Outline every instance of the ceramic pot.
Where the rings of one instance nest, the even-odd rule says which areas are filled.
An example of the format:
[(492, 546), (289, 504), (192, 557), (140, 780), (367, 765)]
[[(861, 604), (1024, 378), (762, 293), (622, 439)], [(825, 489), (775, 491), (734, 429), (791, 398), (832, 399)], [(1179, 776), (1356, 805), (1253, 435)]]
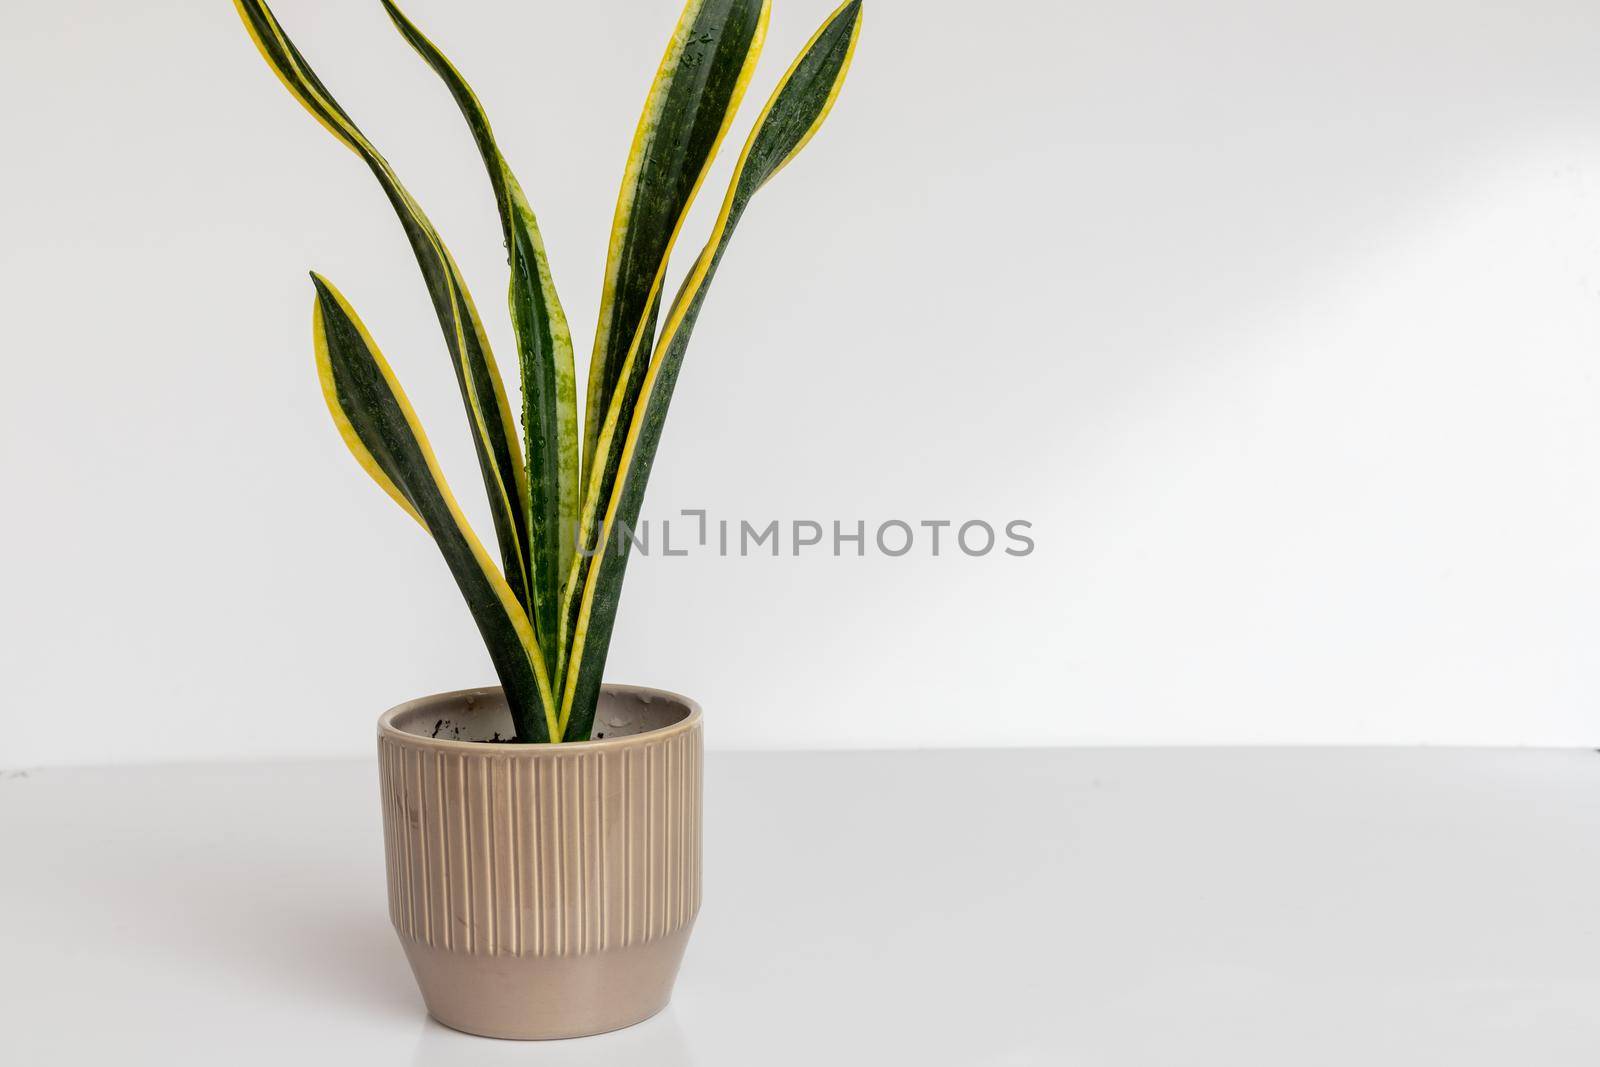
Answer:
[(556, 744), (496, 743), (513, 729), (499, 688), (443, 693), (402, 704), (380, 717), (378, 741), (390, 913), (430, 1014), (449, 1027), (480, 1035), (522, 1039), (565, 1038), (599, 1033), (641, 1022), (667, 1005), (701, 898), (701, 711), (694, 702), (672, 693), (630, 686), (604, 686), (591, 741)]

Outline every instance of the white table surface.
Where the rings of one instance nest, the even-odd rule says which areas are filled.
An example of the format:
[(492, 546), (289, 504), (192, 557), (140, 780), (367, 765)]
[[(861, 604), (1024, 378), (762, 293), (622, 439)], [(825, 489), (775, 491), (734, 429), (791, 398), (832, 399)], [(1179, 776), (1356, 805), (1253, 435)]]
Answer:
[(465, 1037), (427, 1020), (385, 913), (375, 766), (370, 761), (0, 772), (0, 1063), (59, 1063), (701, 1065), (1112, 1065), (1261, 1067), (1553, 1067), (1600, 1062), (1600, 755), (1588, 751), (1246, 750), (1230, 749), (708, 755), (705, 903), (671, 1007), (632, 1030), (580, 1041), (528, 1045)]

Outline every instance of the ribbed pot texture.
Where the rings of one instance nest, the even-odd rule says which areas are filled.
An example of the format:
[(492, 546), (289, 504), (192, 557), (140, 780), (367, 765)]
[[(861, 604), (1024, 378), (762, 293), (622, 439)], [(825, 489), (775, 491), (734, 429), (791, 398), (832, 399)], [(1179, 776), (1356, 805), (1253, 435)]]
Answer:
[(422, 698), (392, 709), (380, 719), (378, 741), (390, 912), (430, 1014), (447, 1026), (484, 1036), (527, 1039), (573, 1037), (609, 1031), (644, 1020), (666, 1006), (701, 899), (701, 713), (696, 703), (675, 694), (637, 687), (605, 686), (596, 718), (594, 740), (556, 745), (495, 743), (511, 733), (511, 720), (499, 688), (468, 690)]

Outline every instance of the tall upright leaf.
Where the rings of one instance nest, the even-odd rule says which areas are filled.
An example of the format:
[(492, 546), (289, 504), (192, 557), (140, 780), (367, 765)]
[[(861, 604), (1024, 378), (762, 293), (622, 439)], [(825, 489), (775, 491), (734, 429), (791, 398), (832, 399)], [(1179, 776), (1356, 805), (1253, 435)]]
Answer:
[[(618, 454), (599, 445), (603, 423), (614, 401), (631, 413), (643, 380), (644, 361), (628, 359), (632, 351), (650, 352), (668, 260), (684, 220), (746, 90), (764, 41), (770, 6), (768, 0), (689, 0), (681, 15), (647, 98), (628, 158), (613, 223), (586, 399), (582, 482), (584, 499), (607, 499), (616, 478)], [(561, 625), (563, 660), (568, 659), (566, 642), (576, 622), (579, 598), (602, 512), (586, 505), (577, 524), (582, 546), (570, 565), (562, 595)]]
[(567, 321), (559, 301), (536, 218), (495, 139), (486, 112), (468, 83), (446, 57), (391, 0), (381, 2), (404, 37), (445, 83), (467, 122), (487, 170), (499, 213), (510, 266), (509, 305), (519, 351), (523, 392), (523, 425), (529, 489), (527, 522), (531, 541), (529, 608), (546, 659), (559, 679), (558, 611), (562, 585), (570, 567), (579, 509), (579, 454), (573, 345)]
[[(837, 97), (852, 57), (860, 28), (861, 0), (849, 0), (828, 18), (781, 80), (744, 148), (712, 234), (671, 305), (660, 338), (644, 372), (638, 402), (626, 412), (621, 395), (614, 396), (599, 438), (622, 437), (616, 487), (608, 494), (595, 553), (584, 580), (561, 699), (558, 735), (568, 739), (588, 738), (632, 540), (613, 536), (619, 524), (635, 527), (667, 411), (685, 351), (709, 287), (736, 226), (756, 192), (795, 157), (817, 131)], [(625, 366), (620, 372), (625, 378), (633, 369)]]
[(328, 407), (348, 447), (374, 480), (432, 535), (452, 572), (483, 637), (506, 693), (519, 741), (559, 740), (553, 692), (527, 614), (462, 514), (440, 470), (431, 447), (408, 400), (382, 354), (345, 298), (327, 280), (312, 274), (317, 296), (313, 316), (313, 332), (319, 376)]
[(628, 349), (640, 331), (647, 351), (654, 334), (657, 304), (649, 292), (747, 86), (764, 39), (769, 10), (767, 0), (687, 0), (645, 102), (628, 157), (614, 217), (589, 377), (584, 439), (584, 472), (586, 480), (595, 460), (593, 449)]
[(387, 163), (329, 92), (285, 33), (268, 6), (258, 0), (235, 0), (236, 8), (259, 51), (292, 95), (326, 128), (368, 165), (396, 211), (421, 270), (446, 342), (469, 419), (481, 473), (488, 496), (507, 581), (519, 602), (528, 604), (528, 486), (511, 412), (487, 337), (456, 264), (435, 229)]

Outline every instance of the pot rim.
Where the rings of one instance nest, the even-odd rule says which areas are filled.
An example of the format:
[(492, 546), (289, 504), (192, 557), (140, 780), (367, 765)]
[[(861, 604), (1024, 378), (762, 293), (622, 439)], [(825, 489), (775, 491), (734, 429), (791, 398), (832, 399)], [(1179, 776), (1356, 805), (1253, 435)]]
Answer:
[(473, 687), (427, 695), (404, 702), (385, 711), (378, 720), (378, 736), (414, 747), (447, 751), (533, 756), (624, 747), (660, 740), (696, 728), (701, 721), (703, 713), (698, 702), (679, 693), (653, 687), (627, 684), (603, 683), (602, 693), (641, 695), (675, 701), (688, 709), (688, 714), (677, 722), (653, 730), (611, 738), (539, 743), (465, 741), (419, 735), (398, 728), (393, 724), (396, 717), (432, 703), (471, 696), (504, 698), (501, 686)]

